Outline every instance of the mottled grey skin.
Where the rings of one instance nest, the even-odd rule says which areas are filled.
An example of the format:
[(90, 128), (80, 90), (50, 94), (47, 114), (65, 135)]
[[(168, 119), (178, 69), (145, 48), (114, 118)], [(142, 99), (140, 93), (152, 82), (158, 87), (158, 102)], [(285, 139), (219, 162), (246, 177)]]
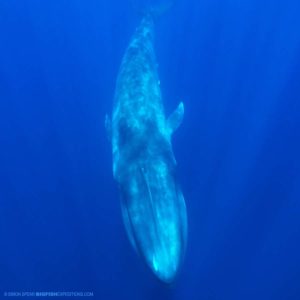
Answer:
[(172, 151), (171, 136), (174, 130), (180, 125), (183, 115), (183, 106), (182, 102), (168, 120), (165, 117), (162, 101), (155, 54), (153, 47), (153, 20), (151, 15), (146, 15), (137, 29), (124, 55), (117, 80), (112, 117), (111, 121), (107, 118), (106, 123), (107, 129), (111, 137), (113, 157), (113, 174), (120, 187), (122, 212), (127, 233), (133, 246), (158, 278), (165, 282), (172, 282), (176, 276), (184, 255), (187, 233), (187, 223), (186, 210), (183, 195), (176, 181), (175, 172), (176, 162)]

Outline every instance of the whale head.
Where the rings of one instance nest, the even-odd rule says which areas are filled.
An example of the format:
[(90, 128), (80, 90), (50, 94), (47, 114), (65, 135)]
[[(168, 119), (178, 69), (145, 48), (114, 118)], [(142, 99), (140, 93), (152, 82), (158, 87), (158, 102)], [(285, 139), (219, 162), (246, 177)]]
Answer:
[(156, 276), (163, 282), (170, 283), (175, 279), (181, 264), (184, 255), (186, 242), (186, 211), (183, 196), (177, 182), (175, 174), (175, 161), (171, 153), (169, 155), (156, 153), (155, 157), (148, 155), (146, 160), (138, 160), (127, 169), (127, 173), (124, 179), (120, 184), (122, 195), (122, 211), (127, 233), (132, 244)]

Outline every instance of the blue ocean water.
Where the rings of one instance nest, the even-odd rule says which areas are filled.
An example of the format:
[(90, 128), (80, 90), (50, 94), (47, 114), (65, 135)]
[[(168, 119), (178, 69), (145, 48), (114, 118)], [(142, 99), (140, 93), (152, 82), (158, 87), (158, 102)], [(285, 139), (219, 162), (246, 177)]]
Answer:
[(0, 6), (0, 278), (0, 297), (6, 292), (50, 292), (67, 291), (92, 292), (95, 299), (231, 299), (300, 299), (300, 2), (295, 0), (275, 1), (244, 0), (177, 1), (174, 7), (156, 22), (156, 46), (163, 97), (167, 114), (171, 113), (181, 100), (186, 104), (184, 122), (174, 135), (173, 144), (189, 218), (189, 233), (186, 257), (177, 281), (169, 287), (157, 281), (134, 252), (127, 239), (122, 221), (117, 186), (112, 177), (111, 150), (104, 127), (104, 115), (111, 112), (116, 77), (123, 53), (141, 17), (128, 1), (65, 1), (33, 1), (1, 1)]

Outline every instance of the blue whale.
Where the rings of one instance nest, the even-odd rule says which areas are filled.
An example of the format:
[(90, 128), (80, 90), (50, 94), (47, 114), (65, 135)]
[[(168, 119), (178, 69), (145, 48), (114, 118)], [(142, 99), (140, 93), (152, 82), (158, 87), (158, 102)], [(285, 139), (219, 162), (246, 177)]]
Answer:
[(127, 235), (132, 245), (159, 280), (168, 283), (173, 282), (180, 268), (185, 252), (187, 237), (187, 216), (185, 203), (183, 195), (176, 179), (176, 161), (172, 150), (171, 137), (182, 121), (185, 106), (181, 102), (175, 111), (167, 118), (165, 117), (161, 93), (153, 42), (154, 34), (154, 24), (153, 15), (150, 13), (145, 15), (137, 28), (125, 53), (119, 70), (116, 85), (113, 110), (111, 118), (106, 115), (106, 128), (111, 141), (113, 161), (113, 175), (119, 186), (121, 197), (121, 208)]

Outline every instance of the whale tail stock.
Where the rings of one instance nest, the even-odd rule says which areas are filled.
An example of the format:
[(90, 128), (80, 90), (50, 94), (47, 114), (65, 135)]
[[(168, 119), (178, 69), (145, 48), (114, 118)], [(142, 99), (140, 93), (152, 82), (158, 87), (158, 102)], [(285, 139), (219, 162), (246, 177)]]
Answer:
[(134, 9), (140, 14), (144, 16), (145, 15), (149, 14), (153, 17), (156, 18), (160, 16), (170, 9), (174, 4), (175, 0), (131, 0), (131, 3)]

